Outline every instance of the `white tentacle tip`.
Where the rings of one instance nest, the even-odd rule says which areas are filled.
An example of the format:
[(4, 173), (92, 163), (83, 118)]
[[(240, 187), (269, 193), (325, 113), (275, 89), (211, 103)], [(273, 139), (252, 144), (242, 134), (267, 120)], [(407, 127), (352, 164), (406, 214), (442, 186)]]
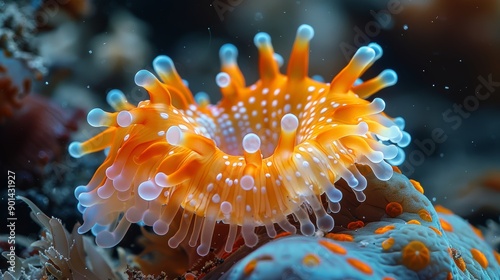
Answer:
[(163, 191), (162, 187), (158, 185), (151, 181), (146, 181), (141, 183), (138, 187), (138, 193), (141, 198), (147, 201), (151, 201), (156, 199), (161, 193)]
[(256, 47), (259, 47), (272, 44), (271, 43), (271, 39), (270, 35), (264, 32), (260, 32), (256, 34), (254, 38), (254, 43)]
[(230, 44), (225, 44), (220, 48), (219, 55), (222, 64), (225, 65), (231, 65), (236, 63), (236, 59), (238, 54), (238, 50), (237, 49), (234, 45)]
[(376, 55), (376, 54), (375, 50), (369, 47), (364, 46), (364, 47), (359, 48), (354, 55), (353, 59), (352, 60), (359, 63), (363, 65), (367, 65), (373, 61), (375, 59)]
[(299, 27), (297, 30), (297, 37), (304, 39), (308, 41), (312, 39), (314, 36), (314, 30), (310, 25), (304, 24), (300, 26)]
[(154, 180), (157, 185), (164, 188), (171, 186), (168, 183), (168, 177), (165, 173), (161, 172), (160, 172), (156, 174)]
[(119, 241), (113, 232), (105, 231), (100, 231), (97, 235), (95, 239), (97, 245), (103, 248), (111, 248), (117, 245)]
[(167, 74), (175, 71), (175, 67), (173, 62), (171, 58), (167, 56), (163, 55), (161, 55), (156, 57), (153, 61), (153, 67), (157, 73), (165, 73)]
[(390, 69), (386, 69), (380, 73), (380, 77), (386, 87), (391, 86), (397, 83), (398, 79), (397, 73), (394, 70)]
[(249, 175), (245, 175), (241, 177), (240, 181), (240, 185), (242, 189), (248, 191), (248, 190), (252, 190), (254, 186), (255, 182), (253, 177)]
[(94, 127), (101, 127), (106, 125), (106, 122), (108, 117), (108, 113), (103, 110), (99, 108), (94, 108), (89, 112), (87, 116), (87, 120), (88, 124)]
[(368, 44), (368, 47), (374, 50), (376, 54), (375, 57), (375, 59), (379, 59), (383, 54), (383, 50), (381, 46), (378, 44), (373, 42)]
[(157, 220), (153, 225), (153, 230), (156, 234), (161, 235), (165, 235), (169, 230), (169, 225), (163, 221), (161, 220)]
[(146, 70), (141, 70), (137, 72), (134, 78), (136, 85), (143, 87), (147, 87), (155, 83), (156, 79), (156, 77), (150, 72)]
[(281, 120), (281, 127), (284, 131), (288, 132), (292, 132), (296, 130), (298, 126), (299, 122), (297, 117), (295, 115), (291, 114), (285, 114)]
[(121, 127), (127, 127), (131, 125), (133, 121), (133, 115), (128, 111), (121, 111), (117, 116), (117, 124)]
[(221, 72), (216, 76), (215, 81), (216, 79), (216, 84), (221, 88), (225, 88), (229, 86), (231, 82), (231, 78), (230, 78), (229, 74), (228, 74), (224, 72)]
[(106, 100), (109, 105), (116, 109), (123, 104), (127, 103), (127, 100), (123, 92), (117, 89), (114, 89), (109, 91), (106, 97)]
[(182, 139), (183, 133), (179, 127), (177, 126), (171, 126), (167, 131), (166, 135), (166, 139), (169, 144), (174, 145), (179, 145)]
[(81, 142), (75, 142), (77, 141), (73, 142), (68, 146), (68, 151), (71, 157), (72, 156), (74, 158), (79, 158), (83, 156), (84, 154), (82, 147)]
[(248, 133), (250, 134), (245, 135), (242, 141), (242, 145), (245, 152), (249, 153), (253, 153), (257, 152), (260, 149), (261, 143), (260, 137), (253, 133)]

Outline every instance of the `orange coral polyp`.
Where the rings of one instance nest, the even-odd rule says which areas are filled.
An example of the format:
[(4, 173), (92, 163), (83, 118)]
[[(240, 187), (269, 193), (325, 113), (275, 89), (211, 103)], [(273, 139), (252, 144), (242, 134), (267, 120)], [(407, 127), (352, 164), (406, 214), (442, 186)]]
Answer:
[(262, 33), (257, 34), (254, 41), (259, 51), (260, 80), (247, 88), (236, 62), (237, 50), (233, 45), (224, 45), (220, 51), (222, 72), (215, 78), (224, 98), (216, 105), (209, 105), (206, 96), (200, 96), (198, 105), (176, 71), (171, 59), (161, 55), (153, 61), (153, 66), (161, 81), (148, 71), (142, 70), (136, 74), (135, 83), (148, 91), (150, 99), (139, 103), (137, 107), (128, 103), (122, 92), (113, 89), (108, 95), (107, 101), (118, 112), (107, 113), (99, 109), (91, 110), (88, 119), (92, 126), (109, 126), (104, 132), (82, 143), (74, 142), (69, 147), (70, 154), (76, 157), (110, 147), (108, 155), (87, 186), (81, 186), (74, 190), (85, 221), (78, 232), (85, 232), (91, 229), (99, 246), (114, 247), (123, 237), (131, 223), (143, 223), (152, 227), (157, 234), (166, 234), (176, 214), (181, 211), (186, 220), (168, 244), (174, 248), (187, 238), (191, 246), (199, 245), (197, 252), (201, 255), (209, 253), (214, 225), (220, 221), (231, 225), (225, 249), (231, 251), (239, 226), (246, 245), (255, 246), (258, 240), (254, 228), (264, 225), (270, 237), (277, 236), (273, 224), (278, 224), (283, 230), (294, 233), (296, 228), (287, 220), (290, 214), (299, 220), (302, 234), (312, 235), (316, 229), (307, 213), (310, 208), (316, 216), (316, 227), (328, 232), (334, 227), (334, 221), (323, 206), (320, 196), (325, 192), (330, 211), (339, 212), (342, 193), (333, 184), (343, 178), (353, 190), (358, 200), (365, 201), (366, 180), (356, 168), (356, 164), (369, 165), (379, 179), (388, 180), (394, 172), (390, 164), (399, 164), (405, 158), (401, 148), (409, 143), (409, 135), (402, 130), (404, 123), (401, 119), (391, 119), (383, 113), (385, 104), (379, 97), (370, 102), (363, 100), (375, 92), (396, 82), (396, 74), (391, 70), (384, 71), (377, 77), (365, 82), (357, 80), (382, 54), (381, 47), (374, 43), (359, 49), (349, 64), (328, 84), (307, 78), (309, 43), (315, 31), (305, 24), (298, 29), (286, 76), (280, 73), (269, 35)]

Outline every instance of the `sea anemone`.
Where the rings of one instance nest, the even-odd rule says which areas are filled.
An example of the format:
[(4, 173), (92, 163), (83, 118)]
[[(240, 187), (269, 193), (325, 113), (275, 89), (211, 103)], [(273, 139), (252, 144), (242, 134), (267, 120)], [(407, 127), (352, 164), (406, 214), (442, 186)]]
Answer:
[[(84, 222), (77, 232), (84, 233), (90, 230), (95, 234), (97, 244), (104, 247), (114, 247), (123, 237), (132, 222), (152, 226), (156, 234), (165, 236), (178, 211), (183, 215), (177, 231), (168, 241), (169, 246), (176, 247), (186, 239), (191, 247), (198, 244), (197, 253), (205, 256), (211, 249), (214, 228), (218, 221), (230, 225), (224, 249), (230, 253), (239, 230), (247, 247), (256, 246), (258, 238), (254, 231), (256, 227), (264, 226), (269, 237), (277, 236), (276, 223), (284, 231), (295, 233), (297, 228), (287, 219), (291, 216), (299, 221), (301, 234), (312, 235), (317, 231), (308, 212), (314, 213), (317, 228), (329, 232), (334, 226), (334, 220), (327, 212), (338, 213), (343, 194), (333, 185), (340, 179), (345, 180), (360, 202), (365, 200), (366, 179), (358, 170), (357, 165), (368, 165), (379, 180), (389, 180), (393, 173), (392, 164), (399, 164), (405, 159), (401, 148), (409, 143), (410, 137), (403, 129), (404, 121), (400, 118), (392, 119), (384, 114), (385, 103), (382, 99), (364, 100), (379, 90), (396, 83), (397, 77), (394, 71), (386, 70), (373, 79), (361, 82), (360, 77), (382, 54), (381, 46), (373, 43), (360, 48), (346, 67), (329, 83), (318, 82), (308, 77), (309, 42), (315, 33), (309, 25), (303, 25), (298, 28), (286, 75), (279, 73), (281, 58), (274, 53), (269, 34), (258, 33), (253, 40), (259, 51), (259, 80), (248, 88), (236, 62), (237, 50), (233, 45), (223, 45), (220, 50), (222, 69), (215, 79), (224, 97), (217, 105), (210, 105), (206, 94), (193, 95), (175, 70), (172, 59), (159, 55), (152, 64), (161, 81), (148, 71), (142, 70), (135, 75), (135, 83), (147, 90), (151, 99), (134, 106), (128, 103), (123, 93), (117, 90), (110, 91), (106, 100), (117, 112), (109, 113), (97, 108), (90, 111), (87, 120), (91, 126), (108, 128), (84, 143), (74, 142), (69, 146), (69, 153), (75, 157), (107, 149), (107, 157), (87, 185), (77, 187), (75, 191)], [(322, 204), (322, 194), (327, 202)]]

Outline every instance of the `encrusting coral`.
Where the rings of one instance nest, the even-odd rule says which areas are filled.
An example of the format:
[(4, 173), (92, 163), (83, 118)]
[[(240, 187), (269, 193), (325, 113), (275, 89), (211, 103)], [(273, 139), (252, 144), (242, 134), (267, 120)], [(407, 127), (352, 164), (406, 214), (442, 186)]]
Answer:
[(366, 190), (367, 200), (360, 204), (348, 190), (348, 186), (343, 182), (339, 182), (338, 187), (346, 195), (341, 203), (342, 211), (333, 215), (338, 225), (329, 233), (324, 233), (324, 237), (291, 236), (276, 239), (259, 248), (240, 260), (226, 259), (225, 264), (208, 274), (205, 279), (277, 279), (284, 275), (298, 279), (347, 279), (400, 279), (498, 279), (500, 268), (500, 255), (485, 242), (480, 231), (442, 206), (433, 207), (429, 200), (423, 195), (423, 188), (415, 181), (407, 179), (404, 175), (397, 173), (388, 181), (379, 181), (366, 167), (358, 167), (369, 183)]

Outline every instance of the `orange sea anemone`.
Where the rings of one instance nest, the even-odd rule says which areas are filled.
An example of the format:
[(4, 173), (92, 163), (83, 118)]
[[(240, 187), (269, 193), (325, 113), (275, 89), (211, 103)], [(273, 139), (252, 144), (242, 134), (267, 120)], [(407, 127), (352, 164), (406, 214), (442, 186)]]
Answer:
[[(400, 148), (408, 144), (411, 137), (403, 130), (403, 119), (391, 119), (384, 114), (385, 102), (377, 97), (371, 102), (364, 100), (380, 89), (394, 84), (398, 78), (393, 70), (386, 70), (376, 77), (365, 82), (358, 79), (383, 54), (380, 46), (373, 43), (359, 49), (346, 67), (329, 83), (318, 82), (308, 77), (309, 42), (315, 32), (309, 25), (303, 25), (298, 28), (286, 75), (279, 73), (279, 60), (274, 52), (269, 34), (258, 33), (253, 40), (259, 51), (260, 80), (246, 88), (244, 78), (236, 62), (237, 50), (233, 45), (223, 45), (220, 51), (222, 70), (215, 79), (224, 97), (217, 105), (210, 105), (206, 95), (200, 94), (194, 98), (176, 71), (170, 58), (161, 55), (153, 61), (153, 66), (161, 81), (148, 71), (142, 70), (135, 75), (136, 84), (148, 90), (151, 99), (140, 102), (137, 107), (129, 104), (121, 92), (115, 89), (108, 94), (108, 102), (117, 112), (110, 113), (94, 108), (88, 115), (89, 125), (108, 129), (83, 143), (74, 142), (69, 147), (70, 154), (75, 157), (109, 148), (107, 157), (86, 186), (78, 186), (75, 192), (84, 221), (78, 232), (83, 233), (92, 229), (98, 244), (105, 247), (115, 246), (123, 237), (132, 222), (152, 226), (155, 233), (165, 235), (178, 211), (183, 213), (177, 232), (169, 239), (168, 245), (175, 248), (186, 239), (191, 246), (197, 246), (198, 255), (206, 255), (211, 247), (214, 227), (219, 221), (230, 225), (225, 248), (230, 253), (239, 230), (247, 246), (255, 246), (258, 241), (254, 228), (264, 225), (270, 238), (276, 235), (276, 224), (285, 231), (295, 232), (296, 228), (288, 221), (290, 214), (299, 221), (302, 234), (313, 235), (316, 229), (307, 212), (314, 213), (317, 228), (328, 232), (334, 227), (334, 220), (327, 212), (339, 212), (342, 193), (333, 184), (344, 178), (360, 202), (365, 200), (366, 180), (357, 169), (356, 164), (368, 165), (380, 181), (390, 179), (393, 173), (391, 164), (400, 164), (405, 156)], [(329, 205), (325, 209), (321, 200), (322, 193)]]

